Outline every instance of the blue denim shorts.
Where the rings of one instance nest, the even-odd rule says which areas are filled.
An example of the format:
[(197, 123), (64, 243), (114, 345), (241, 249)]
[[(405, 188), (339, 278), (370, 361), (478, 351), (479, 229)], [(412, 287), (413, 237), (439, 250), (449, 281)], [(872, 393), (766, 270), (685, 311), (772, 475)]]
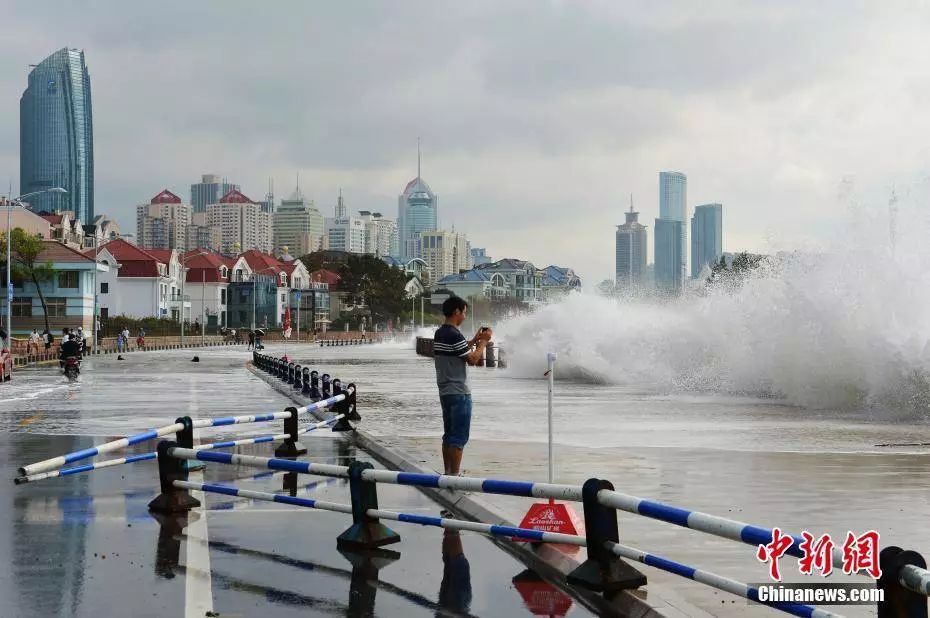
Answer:
[(462, 394), (440, 395), (443, 418), (444, 433), (442, 439), (443, 445), (463, 449), (469, 439), (472, 404), (471, 395)]

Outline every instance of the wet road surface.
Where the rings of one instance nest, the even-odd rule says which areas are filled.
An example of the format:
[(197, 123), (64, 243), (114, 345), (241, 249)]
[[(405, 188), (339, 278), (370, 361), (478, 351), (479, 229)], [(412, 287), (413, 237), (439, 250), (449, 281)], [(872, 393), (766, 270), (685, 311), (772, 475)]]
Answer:
[[(157, 463), (148, 461), (14, 487), (11, 482), (18, 466), (168, 422), (183, 414), (198, 417), (278, 411), (291, 404), (242, 367), (248, 356), (243, 350), (199, 351), (202, 363), (189, 363), (190, 351), (131, 354), (122, 362), (108, 358), (87, 360), (79, 383), (68, 385), (53, 368), (22, 370), (0, 394), (0, 464), (8, 486), (0, 494), (0, 518), (8, 523), (0, 534), (0, 553), (9, 567), (0, 571), (0, 616), (268, 616), (424, 616), (445, 615), (510, 616), (530, 615), (523, 597), (579, 616), (589, 614), (568, 598), (524, 572), (524, 566), (482, 536), (391, 522), (402, 541), (366, 555), (339, 552), (335, 537), (352, 523), (346, 515), (192, 491), (204, 506), (180, 518), (152, 517), (146, 506), (157, 494)], [(204, 471), (191, 473), (191, 480), (224, 483), (267, 492), (281, 492), (290, 475), (209, 463)], [(314, 432), (301, 439), (311, 451), (301, 459), (345, 465), (350, 459), (370, 460), (331, 432)], [(413, 488), (379, 485), (380, 508), (437, 516), (438, 507)], [(348, 486), (343, 480), (299, 475), (295, 495), (348, 504)], [(280, 424), (239, 425), (201, 435), (200, 440), (280, 432)], [(267, 444), (237, 448), (238, 453), (271, 456)], [(133, 446), (131, 453), (150, 452), (155, 442)]]

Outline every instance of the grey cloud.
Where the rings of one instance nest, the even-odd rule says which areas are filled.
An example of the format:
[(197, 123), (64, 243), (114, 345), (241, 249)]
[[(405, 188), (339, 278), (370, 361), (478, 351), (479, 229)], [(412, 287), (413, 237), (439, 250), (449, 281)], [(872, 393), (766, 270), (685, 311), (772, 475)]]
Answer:
[[(809, 3), (679, 2), (657, 6), (603, 0), (587, 2), (212, 2), (12, 4), (10, 34), (0, 45), (0, 153), (0, 173), (18, 177), (18, 95), (25, 85), (27, 66), (65, 44), (86, 49), (94, 91), (98, 207), (132, 226), (133, 206), (167, 186), (185, 195), (189, 184), (204, 172), (224, 173), (258, 198), (271, 174), (280, 194), (289, 190), (295, 171), (326, 211), (338, 186), (343, 186), (352, 206), (395, 214), (396, 195), (413, 173), (415, 138), (423, 135), (427, 178), (439, 194), (443, 221), (453, 221), (496, 255), (528, 250), (535, 261), (566, 261), (598, 278), (611, 272), (613, 227), (633, 191), (648, 223), (654, 210), (657, 170), (682, 167), (691, 176), (693, 202), (724, 200), (732, 238), (759, 238), (770, 225), (789, 235), (801, 227), (795, 214), (822, 199), (822, 187), (861, 162), (833, 145), (838, 123), (821, 115), (845, 105), (851, 117), (879, 112), (861, 109), (853, 87), (859, 70), (885, 43), (871, 31), (876, 13), (895, 24), (925, 21), (927, 16), (850, 2)], [(573, 240), (545, 246), (532, 242), (541, 225), (576, 230)], [(796, 178), (777, 173), (788, 161), (805, 169)], [(883, 144), (884, 137), (871, 133), (858, 138)]]

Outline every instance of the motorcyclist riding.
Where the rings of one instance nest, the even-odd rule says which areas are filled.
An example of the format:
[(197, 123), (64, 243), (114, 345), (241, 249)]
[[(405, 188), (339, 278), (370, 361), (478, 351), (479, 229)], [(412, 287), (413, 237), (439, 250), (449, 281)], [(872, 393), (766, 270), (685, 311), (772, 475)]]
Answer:
[(74, 337), (70, 337), (68, 340), (63, 342), (60, 347), (59, 361), (60, 367), (64, 368), (65, 360), (69, 357), (76, 357), (80, 363), (82, 356), (82, 344)]

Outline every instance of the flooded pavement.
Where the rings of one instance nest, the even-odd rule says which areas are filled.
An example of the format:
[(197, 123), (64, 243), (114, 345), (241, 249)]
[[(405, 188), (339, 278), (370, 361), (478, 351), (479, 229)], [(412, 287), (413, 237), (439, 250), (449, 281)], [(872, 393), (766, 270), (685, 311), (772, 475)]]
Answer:
[[(395, 523), (402, 542), (362, 555), (337, 551), (335, 537), (352, 523), (346, 515), (192, 491), (204, 506), (178, 519), (151, 516), (146, 506), (158, 493), (156, 462), (149, 461), (13, 487), (11, 481), (19, 465), (88, 446), (135, 431), (164, 424), (181, 415), (213, 416), (283, 410), (290, 403), (242, 367), (249, 356), (242, 350), (199, 351), (202, 363), (189, 363), (190, 351), (177, 351), (130, 355), (122, 362), (108, 358), (87, 360), (78, 384), (68, 385), (53, 368), (21, 370), (0, 394), (0, 470), (9, 485), (0, 494), (0, 518), (9, 523), (0, 534), (0, 551), (9, 567), (0, 571), (0, 616), (252, 616), (343, 615), (347, 616), (532, 615), (528, 605), (580, 617), (589, 614), (480, 535)], [(296, 495), (348, 504), (348, 486), (343, 480), (209, 464), (203, 472), (191, 472), (191, 480), (223, 483), (260, 491), (281, 492), (296, 481)], [(369, 458), (331, 432), (315, 432), (301, 438), (311, 452), (300, 459), (340, 464)], [(439, 508), (413, 488), (380, 485), (380, 508), (436, 516)], [(202, 435), (206, 442), (216, 437), (280, 432), (279, 424), (239, 425)], [(238, 448), (239, 453), (270, 456), (272, 450), (263, 444)], [(133, 446), (131, 454), (152, 451), (154, 442)]]
[[(883, 448), (874, 445), (892, 442), (930, 442), (930, 424), (920, 420), (889, 420), (867, 412), (807, 410), (772, 400), (714, 395), (678, 395), (620, 386), (557, 381), (555, 403), (556, 482), (579, 483), (593, 476), (611, 480), (619, 491), (754, 524), (819, 535), (827, 532), (842, 540), (850, 529), (858, 533), (877, 528), (883, 545), (897, 545), (930, 554), (930, 532), (924, 524), (930, 509), (930, 447)], [(441, 466), (437, 445), (441, 432), (432, 362), (414, 355), (409, 345), (386, 345), (369, 348), (323, 348), (296, 355), (298, 362), (311, 358), (314, 366), (334, 367), (360, 384), (360, 410), (369, 410), (364, 427), (390, 444), (417, 454), (431, 466)], [(474, 402), (471, 438), (463, 460), (464, 474), (534, 480), (546, 479), (546, 382), (513, 377), (506, 370), (474, 368), (470, 372)], [(745, 582), (766, 582), (767, 567), (755, 559), (755, 548), (620, 512), (621, 542)], [(650, 582), (673, 588), (687, 601), (717, 616), (774, 615), (773, 611), (646, 567)], [(485, 497), (518, 522), (527, 508), (527, 500), (502, 496)], [(798, 573), (795, 559), (782, 562), (786, 581), (813, 581)], [(833, 610), (849, 616), (875, 616), (874, 607), (846, 606)], [(832, 576), (838, 582), (854, 580), (846, 575)]]
[[(930, 442), (927, 422), (890, 421), (863, 413), (803, 410), (774, 401), (743, 397), (670, 395), (641, 389), (558, 381), (556, 388), (556, 482), (579, 483), (592, 476), (610, 479), (619, 491), (764, 526), (837, 535), (877, 528), (883, 542), (930, 553), (930, 534), (924, 524), (930, 505), (930, 449), (915, 447), (888, 449), (874, 445), (889, 442)], [(199, 353), (202, 363), (189, 363), (189, 350), (131, 355), (124, 361), (90, 359), (78, 384), (68, 386), (46, 368), (19, 372), (0, 404), (0, 460), (9, 479), (20, 464), (83, 446), (97, 440), (155, 426), (180, 415), (219, 415), (281, 410), (290, 403), (245, 369), (246, 351), (222, 348)], [(263, 503), (207, 516), (213, 600), (223, 615), (285, 614), (290, 611), (345, 614), (352, 580), (350, 562), (336, 552), (333, 537), (347, 525), (340, 515), (289, 511)], [(50, 526), (21, 528), (0, 542), (0, 551), (25, 556), (9, 545), (19, 537), (52, 540), (83, 525), (97, 542), (111, 535), (138, 546), (124, 589), (135, 598), (140, 590), (167, 591), (172, 583), (153, 572), (159, 530), (144, 508), (152, 493), (130, 508), (125, 492), (153, 491), (154, 465), (148, 462), (130, 466), (140, 485), (121, 469), (43, 482), (3, 492), (0, 502), (13, 521), (21, 522), (28, 512), (58, 522)], [(403, 343), (355, 347), (288, 346), (295, 359), (357, 384), (364, 429), (438, 468), (441, 428), (432, 364)], [(506, 370), (472, 369), (475, 409), (470, 442), (463, 461), (466, 475), (545, 481), (545, 381), (513, 378)], [(765, 582), (767, 569), (754, 558), (754, 548), (620, 512), (621, 542), (743, 581)], [(409, 600), (399, 589), (409, 589), (437, 604), (442, 576), (441, 530), (398, 528), (405, 541), (393, 547), (402, 557), (380, 572), (375, 614), (391, 616), (441, 611)], [(479, 536), (461, 535), (473, 580), (480, 569), (483, 583), (472, 582), (472, 615), (519, 615), (528, 613), (511, 581), (522, 567)], [(119, 574), (89, 571), (47, 564), (41, 568), (23, 556), (20, 570), (46, 573), (67, 585), (59, 586), (61, 615), (84, 615), (89, 597), (101, 602)], [(644, 566), (648, 579), (712, 614), (723, 616), (775, 616), (773, 611)], [(147, 541), (116, 533), (129, 515), (108, 515), (114, 504), (139, 516)], [(484, 497), (518, 522), (529, 501), (501, 496)], [(410, 489), (393, 494), (397, 508), (435, 508)], [(76, 518), (71, 507), (89, 495), (110, 501), (93, 503), (93, 523)], [(61, 551), (106, 569), (83, 541)], [(269, 522), (313, 522), (298, 534), (265, 527), (264, 514)], [(0, 598), (27, 599), (8, 576), (0, 576)], [(873, 607), (845, 606), (835, 610), (851, 617), (875, 615)], [(345, 487), (314, 489), (338, 502), (348, 501)], [(792, 559), (781, 564), (787, 580), (802, 580)], [(167, 600), (152, 596), (152, 615), (173, 615), (181, 609), (158, 613)], [(254, 428), (236, 426), (216, 436), (255, 434)], [(173, 569), (174, 580), (196, 581), (189, 571)], [(316, 526), (326, 526), (325, 543), (314, 542)], [(280, 481), (266, 479), (253, 482), (266, 487)], [(268, 353), (281, 353), (282, 346), (269, 346)]]

